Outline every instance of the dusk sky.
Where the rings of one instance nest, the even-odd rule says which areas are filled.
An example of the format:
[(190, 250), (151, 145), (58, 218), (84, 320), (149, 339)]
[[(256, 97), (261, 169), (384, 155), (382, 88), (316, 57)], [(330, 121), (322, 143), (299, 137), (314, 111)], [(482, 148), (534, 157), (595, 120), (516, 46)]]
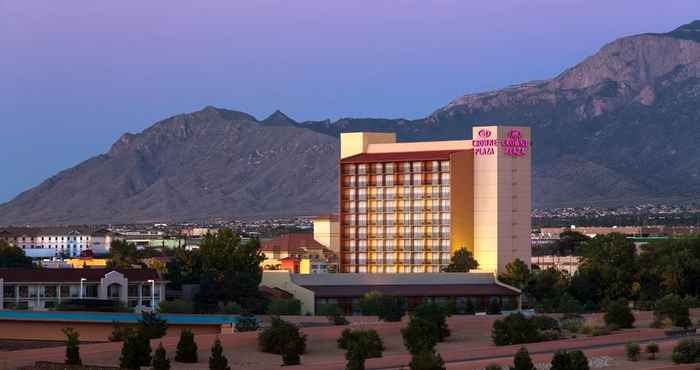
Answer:
[(175, 114), (197, 110), (209, 105), (249, 112), (261, 120), (278, 108), (298, 121), (351, 117), (420, 118), (463, 94), (498, 88), (515, 83), (553, 77), (618, 37), (647, 32), (666, 32), (700, 17), (699, 0), (472, 0), (466, 1), (300, 0), (112, 1), (0, 0), (0, 126), (2, 133), (0, 203), (58, 172), (106, 150), (124, 132), (139, 132), (159, 120)]

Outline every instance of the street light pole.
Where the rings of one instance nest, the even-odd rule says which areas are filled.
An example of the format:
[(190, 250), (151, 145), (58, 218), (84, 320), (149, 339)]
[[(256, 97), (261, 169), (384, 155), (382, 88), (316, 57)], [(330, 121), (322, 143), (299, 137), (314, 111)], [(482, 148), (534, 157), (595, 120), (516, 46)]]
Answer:
[(149, 279), (148, 282), (151, 283), (151, 306), (152, 310), (155, 310), (155, 282), (153, 279)]
[(81, 278), (80, 281), (80, 299), (83, 299), (84, 295), (83, 290), (84, 292), (84, 282), (88, 279), (84, 278)]

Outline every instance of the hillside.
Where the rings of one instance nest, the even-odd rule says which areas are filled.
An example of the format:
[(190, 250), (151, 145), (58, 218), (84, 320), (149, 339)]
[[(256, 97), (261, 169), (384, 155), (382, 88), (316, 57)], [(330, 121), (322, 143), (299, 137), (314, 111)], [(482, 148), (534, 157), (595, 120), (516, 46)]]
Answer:
[(602, 47), (600, 51), (550, 80), (529, 82), (495, 91), (460, 96), (422, 120), (354, 118), (299, 122), (278, 111), (261, 121), (245, 113), (208, 107), (198, 112), (168, 118), (137, 134), (124, 134), (109, 151), (62, 172), (0, 206), (0, 224), (33, 224), (127, 222), (324, 213), (337, 209), (337, 178), (338, 134), (347, 130), (397, 131), (401, 140), (466, 139), (472, 126), (484, 124), (515, 124), (532, 126), (534, 159), (533, 198), (535, 206), (618, 205), (642, 202), (680, 202), (699, 199), (700, 189), (700, 84), (700, 20), (666, 33), (651, 33), (621, 38)]

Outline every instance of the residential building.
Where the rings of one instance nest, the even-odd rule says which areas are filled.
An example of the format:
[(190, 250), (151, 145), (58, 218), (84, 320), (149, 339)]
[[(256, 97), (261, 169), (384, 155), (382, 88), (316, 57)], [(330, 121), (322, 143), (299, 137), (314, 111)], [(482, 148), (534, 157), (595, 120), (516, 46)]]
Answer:
[(472, 128), (473, 140), (396, 143), (395, 133), (341, 133), (340, 182), (340, 271), (350, 273), (415, 273), (438, 272), (448, 265), (452, 254), (463, 247), (469, 249), (478, 261), (480, 270), (494, 272), (502, 271), (507, 264), (517, 258), (530, 263), (531, 164), (530, 129), (525, 127), (483, 126)]
[(329, 304), (337, 305), (347, 314), (360, 314), (360, 300), (366, 293), (377, 292), (406, 298), (409, 310), (426, 300), (444, 304), (453, 299), (458, 307), (464, 307), (468, 299), (479, 312), (484, 312), (490, 300), (497, 299), (505, 310), (519, 309), (521, 292), (517, 289), (498, 282), (490, 272), (478, 273), (433, 273), (397, 274), (390, 273), (360, 274), (341, 273), (337, 274), (294, 274), (287, 271), (264, 271), (261, 286), (278, 289), (289, 293), (301, 302), (302, 314), (316, 314), (319, 306)]
[(327, 247), (316, 241), (313, 234), (309, 233), (290, 233), (281, 235), (275, 238), (262, 242), (261, 246), (261, 250), (265, 255), (266, 259), (262, 264), (263, 268), (270, 269), (283, 269), (298, 273), (317, 273), (327, 271), (329, 265), (337, 263), (337, 255)]
[(68, 257), (78, 257), (84, 251), (91, 250), (96, 254), (105, 254), (109, 252), (109, 247), (114, 236), (112, 233), (106, 230), (92, 230), (81, 228), (59, 227), (50, 227), (48, 228), (13, 228), (3, 229), (0, 234), (3, 239), (16, 246), (22, 249), (28, 257), (35, 258), (50, 258), (63, 256)]
[(26, 308), (33, 310), (51, 309), (65, 302), (78, 299), (103, 300), (108, 300), (120, 302), (126, 306), (138, 310), (155, 308), (165, 295), (165, 287), (167, 282), (161, 279), (155, 270), (147, 269), (127, 269), (121, 270), (89, 268), (91, 269), (0, 269), (0, 309)]

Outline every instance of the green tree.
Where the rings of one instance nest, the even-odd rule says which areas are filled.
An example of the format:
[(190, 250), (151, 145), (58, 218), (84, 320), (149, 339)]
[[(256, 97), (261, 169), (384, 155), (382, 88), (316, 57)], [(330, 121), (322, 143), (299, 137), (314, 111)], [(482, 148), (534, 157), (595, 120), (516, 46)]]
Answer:
[(519, 289), (524, 289), (527, 285), (530, 279), (530, 270), (528, 266), (523, 261), (519, 259), (515, 259), (514, 261), (508, 263), (505, 268), (505, 272), (504, 272), (498, 276), (499, 280), (504, 283), (510, 285)]
[(656, 355), (659, 351), (659, 347), (657, 343), (655, 342), (651, 342), (646, 345), (645, 351), (649, 354), (649, 358), (650, 360), (654, 360), (656, 359)]
[(82, 363), (80, 356), (79, 345), (79, 333), (70, 327), (61, 329), (66, 338), (65, 365), (81, 365)]
[(229, 370), (231, 369), (228, 363), (228, 359), (223, 354), (223, 350), (220, 339), (217, 337), (211, 349), (211, 355), (209, 358), (209, 370)]
[(176, 352), (175, 361), (183, 363), (196, 363), (198, 360), (198, 353), (197, 355), (198, 348), (195, 340), (194, 339), (194, 334), (188, 329), (183, 329), (181, 333), (179, 341), (177, 345)]
[(447, 323), (447, 315), (444, 309), (435, 303), (425, 302), (416, 307), (413, 316), (423, 319), (436, 325), (437, 329), (437, 338), (438, 342), (442, 342), (445, 338), (449, 337), (451, 333)]
[(113, 268), (119, 268), (121, 269), (130, 268), (134, 265), (141, 265), (137, 248), (135, 244), (122, 240), (114, 239), (110, 245), (110, 258), (108, 263), (108, 267)]
[(152, 364), (153, 370), (170, 370), (170, 361), (167, 357), (165, 348), (163, 346), (162, 342), (161, 342), (154, 353)]
[(605, 306), (604, 320), (607, 326), (621, 328), (632, 328), (635, 320), (634, 316), (626, 301), (622, 298), (617, 300), (611, 301)]
[(615, 300), (620, 298), (631, 299), (633, 294), (632, 287), (638, 271), (636, 248), (633, 243), (622, 234), (615, 233), (604, 235), (599, 235), (585, 243), (583, 247), (583, 258), (581, 266), (591, 268), (600, 272), (602, 290), (604, 299), (611, 300)]
[(404, 345), (411, 354), (415, 355), (423, 351), (428, 351), (433, 349), (438, 342), (438, 329), (435, 324), (418, 317), (412, 317), (406, 327), (401, 329)]
[(550, 370), (573, 370), (573, 365), (571, 359), (568, 352), (564, 350), (558, 350), (554, 355), (552, 359), (551, 366)]
[(140, 369), (141, 366), (149, 366), (152, 362), (150, 341), (141, 331), (126, 337), (123, 342), (120, 359), (120, 367), (126, 369)]
[(289, 322), (283, 320), (278, 317), (271, 317), (270, 326), (261, 331), (258, 337), (258, 347), (262, 352), (278, 354), (294, 354), (292, 353), (304, 354), (306, 347), (306, 335), (301, 334), (299, 328), (295, 325)]
[(352, 331), (345, 329), (338, 341), (339, 347), (346, 349), (347, 370), (364, 370), (365, 366), (365, 360), (368, 358), (381, 357), (384, 349), (383, 342), (376, 331), (371, 329), (364, 331), (365, 330)]
[(674, 347), (672, 353), (672, 361), (677, 364), (682, 364), (695, 363), (700, 361), (700, 344), (693, 339), (681, 339)]
[(412, 354), (412, 358), (409, 367), (412, 370), (445, 370), (444, 362), (440, 355), (433, 349), (428, 350), (424, 350), (415, 354)]
[(601, 287), (603, 283), (601, 273), (597, 268), (589, 266), (581, 266), (574, 274), (571, 279), (567, 292), (574, 297), (580, 302), (591, 302), (599, 305), (603, 299), (603, 293)]
[(591, 239), (587, 236), (577, 231), (568, 230), (560, 233), (558, 240), (553, 243), (552, 248), (554, 254), (558, 256), (562, 256), (581, 255), (583, 244)]
[(27, 257), (22, 249), (8, 243), (4, 240), (0, 240), (0, 268), (32, 268), (33, 266), (31, 258)]
[(360, 301), (360, 308), (363, 315), (371, 316), (375, 315), (379, 317), (379, 319), (389, 322), (393, 322), (400, 321), (405, 314), (405, 307), (406, 303), (404, 298), (399, 296), (387, 295), (374, 291), (364, 294)]
[(656, 302), (654, 312), (655, 321), (660, 322), (665, 318), (669, 318), (672, 322), (674, 326), (683, 327), (688, 327), (692, 325), (689, 314), (689, 308), (686, 301), (674, 294), (668, 294), (660, 300)]
[(571, 361), (572, 370), (588, 370), (590, 369), (587, 357), (585, 355), (581, 350), (576, 350), (568, 353)]
[(450, 264), (444, 268), (444, 272), (469, 272), (470, 270), (477, 269), (479, 265), (477, 261), (474, 259), (473, 255), (470, 251), (465, 248), (460, 248), (462, 249), (457, 250), (451, 258)]
[(625, 351), (627, 359), (631, 361), (638, 361), (640, 356), (641, 348), (640, 350), (640, 345), (636, 342), (632, 341), (628, 341), (625, 345)]
[(527, 295), (535, 299), (536, 301), (541, 302), (548, 300), (558, 302), (560, 297), (567, 289), (569, 284), (568, 277), (561, 271), (551, 267), (543, 270), (532, 270), (530, 280), (524, 291)]
[(532, 361), (528, 351), (525, 347), (521, 347), (514, 357), (514, 365), (510, 370), (534, 370), (536, 369)]
[(534, 319), (527, 318), (521, 313), (514, 313), (495, 321), (492, 327), (492, 339), (495, 345), (503, 345), (520, 344), (536, 342), (540, 340), (540, 334)]
[(137, 331), (144, 336), (149, 339), (161, 338), (166, 335), (167, 329), (167, 322), (164, 318), (163, 320), (160, 315), (154, 312), (146, 312), (144, 311), (141, 318), (138, 322), (137, 327)]

